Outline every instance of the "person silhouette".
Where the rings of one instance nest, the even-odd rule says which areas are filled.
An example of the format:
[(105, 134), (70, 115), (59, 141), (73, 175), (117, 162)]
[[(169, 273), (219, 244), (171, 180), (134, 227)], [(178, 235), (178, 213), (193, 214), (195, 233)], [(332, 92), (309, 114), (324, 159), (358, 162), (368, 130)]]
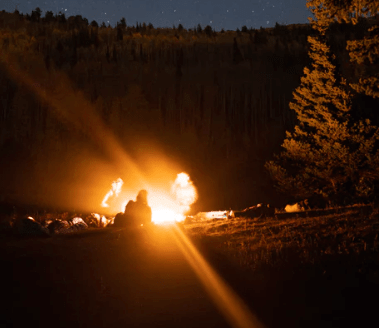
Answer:
[(114, 225), (115, 227), (136, 226), (145, 226), (151, 223), (152, 216), (152, 212), (151, 208), (148, 204), (147, 197), (147, 191), (143, 189), (139, 191), (137, 196), (136, 201), (130, 200), (125, 207), (124, 213), (120, 213), (116, 215)]

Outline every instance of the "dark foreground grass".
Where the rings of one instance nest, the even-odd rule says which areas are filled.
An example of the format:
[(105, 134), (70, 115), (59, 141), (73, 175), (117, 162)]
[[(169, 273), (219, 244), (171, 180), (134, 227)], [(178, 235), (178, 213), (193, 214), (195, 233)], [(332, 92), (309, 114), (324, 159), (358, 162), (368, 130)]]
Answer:
[[(0, 238), (0, 260), (2, 264), (0, 279), (3, 283), (2, 294), (6, 304), (0, 310), (0, 327), (24, 327), (32, 321), (41, 327), (197, 327), (229, 327), (214, 307), (175, 243), (170, 228), (151, 227), (137, 230), (92, 229), (67, 235), (56, 235), (46, 238)], [(219, 220), (200, 222), (180, 226), (190, 237), (201, 253), (267, 327), (370, 327), (377, 315), (379, 288), (379, 253), (378, 248), (379, 216), (377, 211), (365, 212), (355, 207), (348, 211), (332, 213), (310, 218), (289, 217)]]
[[(345, 327), (368, 326), (371, 319), (375, 317), (378, 305), (379, 279), (379, 218), (378, 211), (363, 211), (357, 207), (349, 210), (315, 217), (297, 217), (295, 213), (292, 217), (256, 218), (251, 219), (239, 218), (195, 223), (183, 226), (187, 233), (214, 265), (251, 305), (260, 312), (267, 325), (280, 327), (280, 322), (300, 327)], [(234, 272), (224, 268), (236, 268)]]
[(9, 238), (0, 240), (0, 252), (2, 292), (3, 305), (0, 309), (0, 327), (25, 327), (32, 324), (38, 327), (173, 327), (214, 327), (227, 328), (228, 325), (209, 299), (175, 244), (169, 229), (157, 227), (146, 229), (118, 229), (112, 228), (94, 229), (63, 235), (54, 235), (48, 238)]

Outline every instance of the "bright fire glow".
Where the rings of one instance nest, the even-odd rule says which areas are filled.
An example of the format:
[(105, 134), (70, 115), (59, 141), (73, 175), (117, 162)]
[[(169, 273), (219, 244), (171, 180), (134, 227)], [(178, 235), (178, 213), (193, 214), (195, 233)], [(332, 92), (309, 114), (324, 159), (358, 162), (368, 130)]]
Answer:
[(176, 179), (172, 187), (172, 191), (174, 194), (177, 201), (182, 206), (184, 211), (188, 211), (191, 204), (192, 204), (196, 201), (197, 197), (196, 189), (195, 188), (192, 182), (189, 177), (186, 173), (181, 173), (179, 174), (178, 174)]
[(154, 210), (153, 209), (152, 221), (157, 224), (162, 223), (169, 223), (177, 221), (178, 222), (185, 220), (185, 216), (176, 212), (173, 210), (165, 208), (159, 208)]
[[(180, 222), (185, 219), (185, 213), (189, 211), (191, 205), (196, 201), (197, 197), (196, 189), (187, 173), (180, 173), (172, 184), (171, 189), (166, 191), (160, 189), (146, 188), (148, 192), (148, 203), (152, 210), (152, 221), (156, 224), (162, 224)], [(107, 203), (108, 198), (115, 194), (116, 198), (121, 190), (122, 180), (120, 177), (117, 181), (112, 184), (112, 188), (105, 197), (102, 204), (103, 207), (110, 207)], [(122, 201), (120, 210), (124, 212), (125, 207), (129, 200), (135, 200), (137, 192), (133, 196), (128, 195), (123, 203)], [(121, 183), (116, 183), (120, 181)]]
[(121, 189), (123, 184), (123, 180), (120, 178), (116, 179), (118, 180), (112, 182), (112, 186), (110, 191), (106, 194), (103, 200), (101, 205), (104, 207), (109, 207), (109, 205), (107, 203), (108, 199), (112, 196), (113, 196), (117, 197), (121, 191)]
[(161, 224), (179, 222), (185, 220), (185, 213), (189, 211), (191, 205), (196, 201), (197, 197), (196, 189), (187, 173), (180, 173), (171, 187), (171, 194), (166, 193), (153, 190), (154, 191), (149, 192), (149, 203), (152, 209), (152, 221), (156, 224)]

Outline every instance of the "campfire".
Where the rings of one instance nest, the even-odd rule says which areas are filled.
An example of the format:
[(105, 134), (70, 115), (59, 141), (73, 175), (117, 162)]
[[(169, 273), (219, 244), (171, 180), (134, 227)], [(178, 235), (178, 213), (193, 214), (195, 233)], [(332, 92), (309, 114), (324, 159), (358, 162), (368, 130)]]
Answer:
[[(152, 210), (152, 221), (156, 224), (162, 224), (180, 222), (184, 220), (186, 212), (190, 211), (190, 206), (196, 201), (197, 197), (196, 189), (188, 174), (184, 173), (179, 173), (171, 186), (170, 191), (161, 190), (152, 188), (146, 188), (148, 192), (148, 203)], [(105, 196), (102, 203), (102, 207), (108, 207), (110, 210), (123, 212), (128, 201), (135, 198), (136, 192), (132, 196), (123, 198), (121, 191), (123, 184), (123, 180), (119, 178), (112, 183), (112, 188)], [(113, 205), (109, 204), (110, 201)]]

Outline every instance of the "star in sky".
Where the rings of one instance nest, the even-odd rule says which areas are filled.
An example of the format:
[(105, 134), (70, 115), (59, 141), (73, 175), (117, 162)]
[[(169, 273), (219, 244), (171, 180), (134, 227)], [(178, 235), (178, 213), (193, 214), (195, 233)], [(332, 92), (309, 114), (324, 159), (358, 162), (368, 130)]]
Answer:
[(222, 30), (235, 30), (245, 25), (249, 28), (272, 27), (275, 23), (288, 24), (307, 23), (310, 13), (306, 6), (306, 0), (233, 0), (192, 0), (188, 1), (182, 0), (85, 0), (61, 0), (47, 1), (37, 0), (31, 1), (9, 0), (1, 0), (0, 9), (12, 12), (17, 8), (22, 14), (30, 13), (38, 6), (42, 11), (42, 16), (46, 11), (61, 12), (67, 16), (80, 15), (90, 21), (95, 20), (100, 24), (104, 22), (113, 26), (124, 16), (128, 25), (134, 25), (138, 22), (152, 23), (156, 27), (171, 27), (181, 24), (186, 28), (194, 28), (199, 24), (204, 27), (209, 24), (217, 31)]

